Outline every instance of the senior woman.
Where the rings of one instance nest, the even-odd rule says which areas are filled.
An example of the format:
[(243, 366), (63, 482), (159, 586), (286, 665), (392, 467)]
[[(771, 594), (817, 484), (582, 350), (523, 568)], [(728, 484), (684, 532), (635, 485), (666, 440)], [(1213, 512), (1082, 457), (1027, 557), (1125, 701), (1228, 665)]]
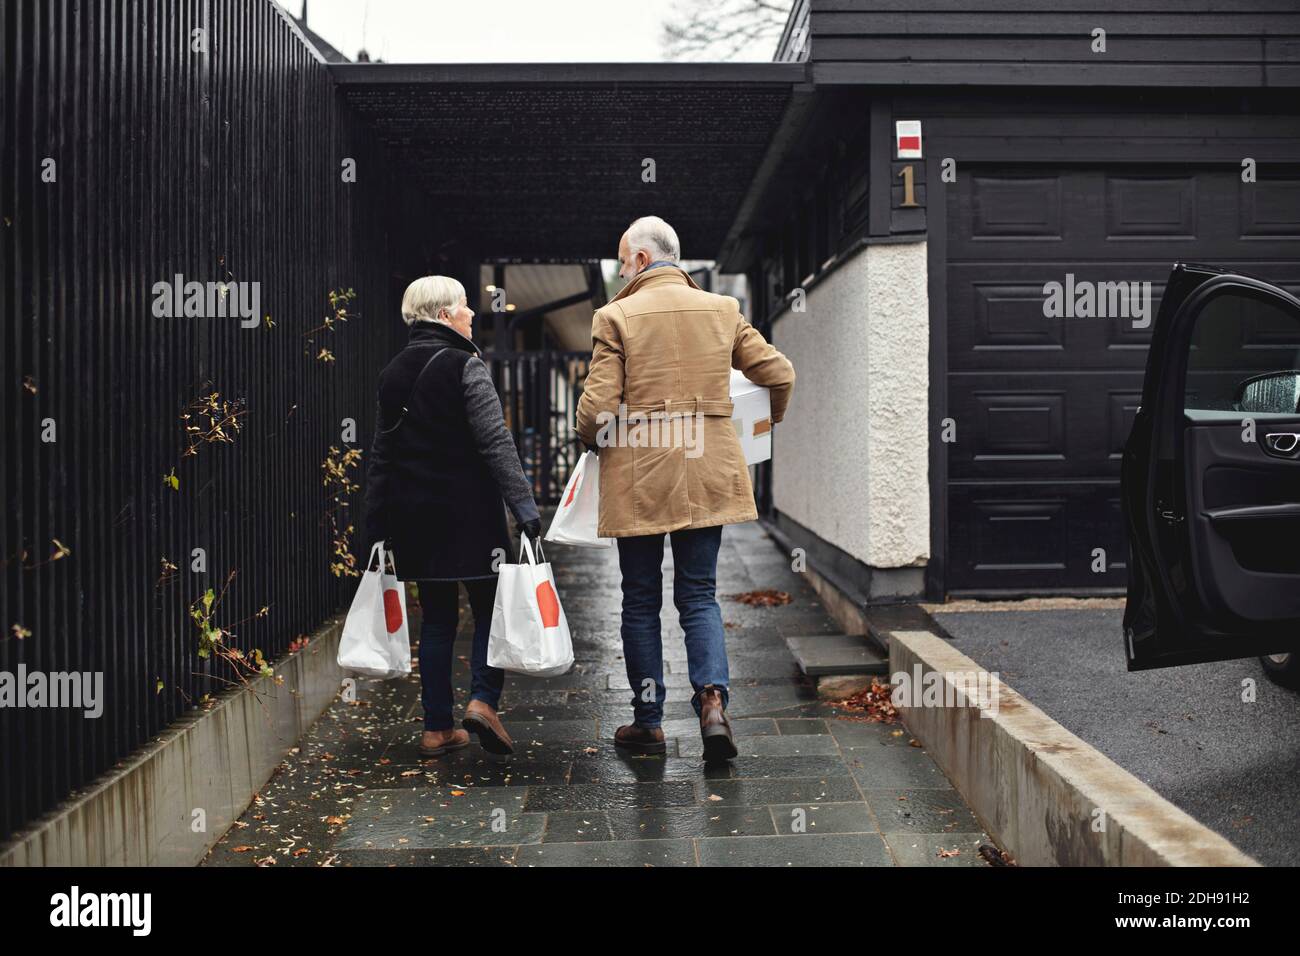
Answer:
[[(417, 581), (423, 617), (419, 647), (424, 729), (418, 751), (431, 758), (467, 745), (472, 731), (486, 751), (499, 754), (512, 753), (512, 742), (497, 716), (505, 673), (487, 665), (487, 648), (497, 581), (496, 565), (511, 549), (502, 503), (503, 498), (523, 532), (535, 538), (540, 532), (539, 514), (489, 374), (471, 337), (473, 317), (462, 283), (446, 276), (426, 276), (409, 284), (402, 301), (402, 316), (411, 329), (408, 343), (380, 374), (378, 421), (366, 489), (366, 524), (370, 540), (387, 540), (399, 579)], [(459, 615), (459, 581), (465, 586), (475, 622), (471, 659), (471, 691), (461, 729), (453, 728), (451, 668)]]

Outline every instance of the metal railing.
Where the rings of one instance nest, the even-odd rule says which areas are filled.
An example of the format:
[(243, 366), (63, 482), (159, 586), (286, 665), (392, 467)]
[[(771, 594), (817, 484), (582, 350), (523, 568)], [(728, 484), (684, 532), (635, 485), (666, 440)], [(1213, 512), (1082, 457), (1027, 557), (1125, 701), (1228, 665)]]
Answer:
[(591, 353), (583, 351), (540, 350), (525, 352), (486, 352), (485, 356), (501, 399), (506, 422), (515, 440), (525, 472), (533, 483), (533, 492), (538, 504), (543, 506), (557, 503), (582, 449), (574, 429), (577, 403), (589, 366)]

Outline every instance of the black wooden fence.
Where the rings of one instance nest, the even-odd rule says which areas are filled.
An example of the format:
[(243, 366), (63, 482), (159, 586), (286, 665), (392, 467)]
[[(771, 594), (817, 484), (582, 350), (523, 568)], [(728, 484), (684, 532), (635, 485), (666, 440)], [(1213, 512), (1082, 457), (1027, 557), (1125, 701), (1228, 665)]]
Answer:
[[(329, 572), (334, 539), (320, 467), (331, 445), (343, 449), (348, 418), (356, 421), (355, 447), (368, 449), (376, 374), (403, 338), (387, 261), (396, 236), (372, 211), (400, 208), (366, 136), (341, 107), (323, 65), (284, 14), (266, 0), (3, 0), (1, 112), (4, 164), (0, 177), (0, 267), (3, 271), (0, 414), (4, 429), (0, 497), (5, 509), (0, 597), (0, 672), (103, 672), (103, 716), (64, 707), (0, 708), (0, 839), (123, 758), (232, 677), (227, 665), (200, 660), (191, 604), (235, 574), (215, 612), (216, 625), (234, 625), (233, 645), (274, 657), (344, 604), (353, 584)], [(188, 282), (258, 283), (261, 312), (246, 329), (238, 317), (158, 317), (176, 275)], [(190, 402), (215, 392), (241, 416), (229, 443), (199, 440), (191, 457), (181, 415)], [(330, 291), (351, 288), (357, 293), (349, 319), (325, 330)], [(343, 181), (347, 158), (356, 160), (356, 183)]]

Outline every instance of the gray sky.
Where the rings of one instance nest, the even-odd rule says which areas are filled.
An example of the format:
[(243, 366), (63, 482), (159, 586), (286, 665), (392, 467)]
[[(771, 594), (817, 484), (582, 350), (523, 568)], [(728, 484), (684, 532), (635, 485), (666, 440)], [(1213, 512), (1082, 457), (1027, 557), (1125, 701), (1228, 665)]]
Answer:
[[(372, 56), (391, 62), (628, 62), (664, 60), (660, 39), (662, 24), (673, 11), (671, 3), (640, 3), (610, 0), (309, 0), (308, 26), (351, 59), (364, 46)], [(734, 59), (770, 61), (775, 43), (769, 42)], [(299, 16), (304, 0), (277, 0), (288, 12)]]

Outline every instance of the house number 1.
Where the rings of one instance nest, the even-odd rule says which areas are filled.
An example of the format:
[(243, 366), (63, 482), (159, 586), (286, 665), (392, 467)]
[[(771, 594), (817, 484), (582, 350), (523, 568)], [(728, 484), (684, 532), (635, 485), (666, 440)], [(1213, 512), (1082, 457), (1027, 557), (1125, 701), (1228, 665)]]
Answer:
[(910, 164), (903, 167), (898, 175), (904, 180), (904, 197), (900, 207), (917, 207), (919, 204), (915, 201), (914, 185), (914, 173), (913, 166)]

